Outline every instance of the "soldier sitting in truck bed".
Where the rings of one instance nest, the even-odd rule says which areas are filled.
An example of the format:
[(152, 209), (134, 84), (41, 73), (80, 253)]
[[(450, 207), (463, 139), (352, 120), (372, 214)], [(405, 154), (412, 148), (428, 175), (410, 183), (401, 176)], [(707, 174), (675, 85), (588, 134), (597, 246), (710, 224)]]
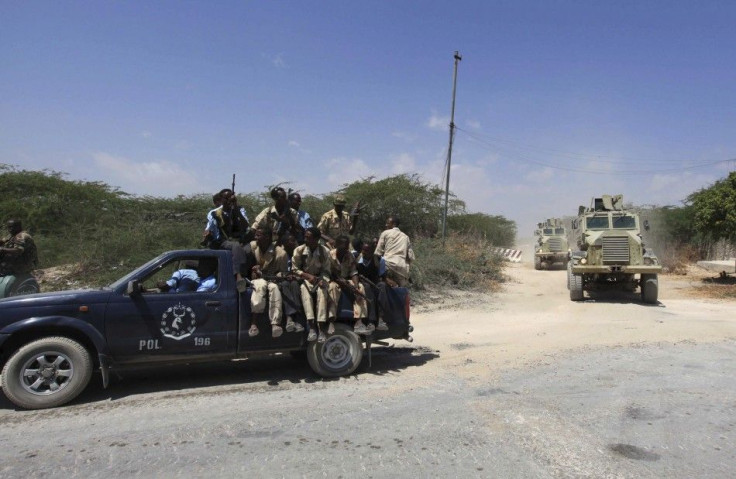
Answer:
[[(255, 240), (246, 245), (246, 269), (250, 274), (253, 291), (251, 295), (251, 311), (253, 315), (263, 313), (267, 302), (269, 306), (268, 314), (272, 329), (272, 337), (277, 338), (284, 332), (281, 326), (282, 312), (282, 298), (278, 285), (272, 279), (286, 275), (288, 267), (288, 258), (283, 248), (271, 242), (273, 232), (269, 226), (261, 224), (255, 227)], [(258, 335), (259, 331), (256, 322), (252, 320), (249, 332), (250, 337)]]
[(328, 334), (334, 334), (334, 322), (337, 317), (337, 313), (341, 292), (345, 292), (352, 297), (353, 305), (353, 316), (355, 320), (354, 331), (358, 334), (367, 334), (371, 332), (362, 321), (367, 319), (367, 311), (365, 290), (359, 279), (355, 257), (349, 252), (350, 242), (348, 235), (339, 235), (335, 240), (335, 249), (330, 251), (331, 267), (331, 280), (328, 287), (329, 301), (329, 322)]

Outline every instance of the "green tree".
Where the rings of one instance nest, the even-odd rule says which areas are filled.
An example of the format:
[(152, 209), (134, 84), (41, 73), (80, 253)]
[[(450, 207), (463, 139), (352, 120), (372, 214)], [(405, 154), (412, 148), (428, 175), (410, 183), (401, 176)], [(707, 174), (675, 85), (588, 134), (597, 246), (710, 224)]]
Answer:
[(452, 231), (467, 234), (481, 236), (495, 246), (508, 247), (512, 247), (515, 241), (517, 229), (515, 222), (499, 215), (492, 216), (482, 213), (474, 213), (470, 214), (459, 214), (448, 217), (448, 228)]
[(727, 177), (718, 181), (711, 186), (700, 190), (688, 196), (687, 200), (692, 206), (695, 229), (704, 236), (716, 239), (722, 238), (732, 241), (736, 240), (736, 172), (731, 172)]
[[(372, 177), (363, 179), (344, 185), (337, 193), (343, 193), (349, 202), (346, 208), (352, 208), (353, 203), (360, 200), (363, 207), (356, 232), (358, 236), (368, 237), (379, 234), (383, 230), (387, 216), (395, 214), (401, 218), (401, 230), (413, 237), (430, 237), (436, 235), (440, 227), (445, 192), (439, 186), (423, 181), (418, 174), (401, 174), (378, 180)], [(465, 213), (465, 203), (451, 194), (450, 213)], [(331, 209), (334, 194), (326, 195)]]

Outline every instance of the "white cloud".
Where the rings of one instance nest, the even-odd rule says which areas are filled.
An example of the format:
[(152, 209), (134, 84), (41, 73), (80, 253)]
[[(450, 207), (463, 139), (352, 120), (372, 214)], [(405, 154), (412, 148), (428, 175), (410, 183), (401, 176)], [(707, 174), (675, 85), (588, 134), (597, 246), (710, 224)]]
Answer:
[(535, 167), (534, 169), (525, 175), (525, 179), (532, 182), (537, 183), (543, 183), (553, 178), (554, 172), (552, 168), (548, 167)]
[(147, 139), (152, 137), (152, 133), (149, 131), (142, 131), (141, 133), (141, 137)]
[(391, 158), (392, 164), (391, 170), (395, 174), (411, 173), (416, 171), (417, 169), (415, 158), (409, 153), (402, 153)]
[(469, 128), (475, 130), (479, 130), (481, 129), (481, 125), (479, 121), (473, 120), (466, 120), (465, 123)]
[(412, 142), (416, 139), (415, 135), (410, 134), (406, 132), (398, 131), (394, 131), (393, 133), (392, 131), (392, 136), (396, 138), (402, 139), (408, 142)]
[(328, 184), (332, 187), (336, 187), (367, 177), (376, 175), (375, 173), (362, 159), (356, 158), (334, 158), (326, 161), (325, 165), (328, 171), (327, 180)]
[(301, 144), (294, 140), (289, 140), (288, 142), (288, 146), (293, 147), (299, 148)]
[(449, 117), (445, 116), (440, 116), (437, 112), (433, 110), (431, 115), (426, 124), (427, 127), (433, 130), (445, 130), (449, 131), (449, 125), (450, 121)]
[(93, 154), (95, 165), (100, 169), (99, 173), (109, 178), (108, 183), (118, 186), (124, 191), (135, 191), (136, 193), (160, 196), (187, 194), (198, 190), (198, 178), (192, 173), (184, 169), (177, 164), (166, 160), (145, 162), (137, 162), (127, 158), (116, 156), (103, 152), (98, 152)]

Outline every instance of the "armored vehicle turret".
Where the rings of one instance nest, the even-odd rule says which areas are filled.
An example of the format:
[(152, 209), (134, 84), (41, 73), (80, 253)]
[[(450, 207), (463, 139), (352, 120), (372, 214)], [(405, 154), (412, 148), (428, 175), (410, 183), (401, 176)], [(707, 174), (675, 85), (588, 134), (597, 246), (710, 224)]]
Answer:
[(571, 260), (568, 265), (568, 286), (571, 300), (575, 301), (584, 299), (584, 291), (595, 291), (616, 289), (633, 292), (640, 287), (642, 300), (647, 303), (656, 303), (658, 295), (658, 274), (662, 269), (658, 259), (651, 250), (646, 248), (642, 240), (639, 214), (624, 209), (622, 195), (604, 195), (600, 198), (594, 198), (588, 208), (581, 206), (579, 210), (579, 216), (574, 225), (579, 250), (571, 255)]
[(557, 218), (549, 219), (542, 223), (538, 223), (538, 227), (535, 231), (536, 239), (534, 265), (537, 270), (544, 269), (548, 269), (555, 263), (567, 264), (569, 256), (567, 232), (561, 220)]

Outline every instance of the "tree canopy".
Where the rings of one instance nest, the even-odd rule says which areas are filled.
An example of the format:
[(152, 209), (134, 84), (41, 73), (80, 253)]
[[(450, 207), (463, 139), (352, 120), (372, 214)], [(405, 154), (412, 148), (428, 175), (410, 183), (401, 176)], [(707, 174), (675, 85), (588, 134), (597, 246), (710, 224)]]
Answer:
[(692, 208), (695, 229), (704, 235), (716, 239), (723, 238), (731, 241), (736, 240), (736, 172), (731, 172), (727, 177), (718, 181), (711, 186), (700, 190), (688, 196), (688, 201)]

